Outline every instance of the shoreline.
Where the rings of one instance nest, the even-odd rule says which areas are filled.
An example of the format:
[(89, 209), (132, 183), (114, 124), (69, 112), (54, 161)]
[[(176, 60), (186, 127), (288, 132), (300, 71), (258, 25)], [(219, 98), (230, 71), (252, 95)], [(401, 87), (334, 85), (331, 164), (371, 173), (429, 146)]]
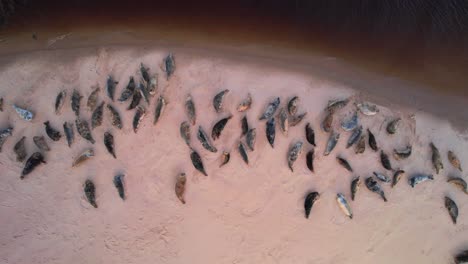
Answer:
[[(182, 39), (173, 38), (157, 41), (152, 37), (145, 39), (132, 32), (126, 32), (122, 31), (103, 36), (100, 40), (95, 40), (96, 35), (91, 35), (91, 40), (86, 40), (89, 36), (84, 32), (82, 36), (72, 32), (61, 35), (64, 39), (49, 38), (36, 43), (28, 48), (21, 47), (13, 53), (9, 53), (8, 49), (14, 49), (13, 43), (19, 41), (0, 43), (7, 46), (0, 53), (0, 65), (4, 65), (24, 56), (33, 56), (43, 52), (52, 56), (58, 53), (78, 53), (89, 56), (106, 49), (114, 50), (119, 49), (128, 50), (133, 48), (140, 49), (148, 53), (152, 50), (165, 49), (174, 52), (190, 53), (201, 58), (216, 58), (228, 59), (229, 61), (257, 67), (269, 67), (276, 70), (299, 73), (305, 75), (311, 74), (316, 77), (332, 81), (343, 86), (359, 91), (364, 98), (389, 107), (401, 107), (414, 109), (432, 114), (442, 119), (447, 119), (458, 129), (463, 131), (467, 128), (468, 120), (468, 113), (464, 111), (468, 100), (467, 94), (449, 90), (444, 91), (442, 87), (436, 88), (408, 80), (404, 80), (395, 75), (387, 75), (371, 72), (355, 64), (336, 57), (327, 56), (318, 52), (297, 51), (290, 48), (256, 45), (239, 45), (207, 44), (206, 39), (201, 38), (183, 44)], [(52, 40), (57, 40), (51, 45), (47, 45)], [(109, 44), (113, 42), (120, 42), (120, 44)], [(44, 48), (37, 49), (40, 45)]]

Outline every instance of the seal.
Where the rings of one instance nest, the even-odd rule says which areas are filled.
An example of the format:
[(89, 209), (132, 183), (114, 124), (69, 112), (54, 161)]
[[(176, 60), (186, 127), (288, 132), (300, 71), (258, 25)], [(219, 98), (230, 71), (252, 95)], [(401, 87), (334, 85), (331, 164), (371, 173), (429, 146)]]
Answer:
[(357, 154), (361, 154), (365, 152), (366, 144), (365, 139), (365, 135), (361, 135), (356, 145), (355, 149), (355, 153)]
[(379, 111), (378, 107), (374, 104), (372, 104), (368, 102), (357, 103), (356, 105), (360, 112), (365, 115), (370, 116), (376, 115)]
[(395, 134), (401, 121), (401, 118), (397, 118), (389, 122), (386, 128), (387, 133), (391, 135)]
[(340, 208), (346, 216), (347, 216), (351, 219), (353, 218), (353, 214), (351, 208), (348, 203), (346, 199), (343, 194), (339, 193), (338, 192), (336, 199), (337, 202)]
[(229, 162), (230, 158), (230, 153), (226, 151), (223, 151), (221, 158), (221, 161), (222, 159), (220, 166), (218, 167), (221, 167), (225, 165)]
[(149, 83), (150, 81), (149, 68), (147, 67), (142, 63), (140, 63), (140, 72), (143, 79), (146, 83)]
[(213, 106), (216, 112), (219, 113), (222, 111), (223, 103), (224, 98), (227, 93), (229, 93), (229, 89), (225, 89), (215, 95), (213, 99)]
[(359, 189), (361, 184), (360, 178), (359, 176), (354, 178), (353, 179), (351, 182), (351, 198), (353, 202), (355, 199), (355, 197)]
[(82, 97), (78, 90), (74, 89), (71, 98), (71, 106), (72, 110), (75, 114), (78, 117), (80, 113), (80, 105)]
[(311, 149), (311, 150), (307, 152), (306, 157), (306, 164), (309, 170), (313, 173), (314, 171), (314, 163), (313, 165), (314, 157), (314, 149)]
[(175, 66), (175, 61), (174, 57), (172, 53), (169, 53), (164, 59), (163, 61), (164, 65), (164, 70), (166, 73), (166, 77), (168, 81), (171, 76), (172, 76), (175, 71), (176, 65)]
[(16, 158), (17, 162), (22, 162), (26, 159), (27, 155), (27, 153), (25, 145), (25, 141), (26, 137), (24, 136), (15, 144), (13, 149), (16, 155)]
[(353, 172), (353, 170), (349, 163), (346, 159), (340, 157), (336, 157), (336, 159), (341, 166), (350, 172)]
[(445, 206), (448, 211), (449, 214), (453, 223), (455, 224), (457, 223), (458, 213), (458, 208), (455, 202), (450, 198), (446, 196), (445, 197)]
[(125, 195), (124, 182), (124, 176), (123, 174), (119, 174), (119, 175), (114, 176), (113, 182), (118, 192), (119, 196), (122, 200), (125, 200)]
[(98, 96), (100, 91), (100, 87), (96, 87), (91, 93), (88, 98), (87, 102), (87, 106), (90, 111), (93, 111), (95, 108), (97, 104)]
[(128, 108), (127, 109), (127, 110), (131, 110), (137, 107), (140, 103), (142, 96), (140, 92), (135, 90), (133, 93), (132, 100)]
[(217, 122), (215, 122), (217, 123), (213, 126), (211, 136), (213, 140), (215, 140), (219, 138), (227, 123), (232, 117), (233, 116), (229, 116), (224, 118), (223, 118)]
[(186, 121), (185, 121), (180, 124), (180, 134), (182, 138), (189, 147), (190, 147), (190, 124)]
[(437, 147), (431, 142), (430, 145), (432, 152), (432, 160), (433, 166), (436, 171), (436, 174), (440, 174), (438, 173), (444, 168), (441, 159), (440, 153)]
[(393, 188), (399, 181), (401, 177), (405, 172), (405, 171), (400, 169), (396, 171), (395, 172), (393, 176), (391, 187)]
[(277, 97), (267, 105), (263, 113), (260, 117), (259, 120), (270, 120), (274, 115), (280, 104), (280, 99), (281, 98)]
[(298, 96), (293, 96), (289, 101), (287, 106), (288, 112), (291, 116), (293, 116), (297, 114), (297, 110), (300, 100)]
[(183, 204), (187, 203), (186, 202), (184, 198), (185, 189), (186, 181), (187, 181), (185, 173), (180, 173), (176, 180), (175, 189), (175, 193), (177, 197), (182, 203)]
[(95, 191), (96, 189), (94, 183), (90, 180), (88, 179), (85, 181), (84, 188), (85, 195), (88, 201), (93, 207), (98, 208), (95, 197)]
[(359, 122), (358, 119), (357, 111), (355, 111), (353, 115), (348, 119), (343, 120), (341, 124), (342, 129), (345, 131), (349, 131), (353, 130), (357, 127)]
[(256, 140), (256, 129), (254, 128), (251, 129), (250, 128), (246, 135), (246, 143), (248, 147), (251, 151), (254, 151)]
[(411, 155), (412, 151), (412, 147), (413, 146), (409, 145), (402, 149), (394, 149), (393, 153), (394, 158), (398, 160), (406, 159)]
[(38, 148), (43, 151), (50, 151), (50, 149), (44, 137), (45, 136), (34, 136), (33, 139), (33, 141)]
[(115, 158), (116, 158), (116, 156), (114, 146), (114, 139), (113, 135), (109, 132), (105, 132), (104, 135), (104, 144), (108, 152)]
[(159, 120), (165, 109), (166, 105), (166, 101), (164, 97), (160, 95), (157, 101), (153, 123), (155, 125)]
[(388, 170), (392, 170), (392, 168), (388, 155), (382, 150), (381, 149), (380, 157), (381, 163), (384, 168)]
[(456, 154), (452, 151), (448, 151), (448, 154), (447, 154), (449, 162), (453, 165), (452, 166), (459, 170), (461, 172), (463, 171), (461, 167), (461, 163)]
[(468, 250), (466, 250), (458, 254), (454, 257), (454, 260), (455, 264), (464, 264), (468, 263)]
[(208, 136), (201, 126), (199, 126), (197, 137), (202, 145), (205, 149), (211, 152), (216, 153), (217, 151), (216, 147), (212, 145), (212, 144), (210, 141)]
[(249, 163), (248, 155), (246, 150), (244, 144), (240, 141), (238, 145), (238, 149), (241, 156), (244, 162), (248, 165)]
[(348, 140), (346, 147), (347, 149), (354, 145), (360, 138), (362, 133), (362, 126), (359, 126), (354, 129)]
[(238, 105), (237, 110), (239, 112), (243, 112), (248, 110), (249, 109), (250, 109), (252, 102), (252, 97), (250, 93), (248, 93), (247, 97)]
[(20, 117), (21, 118), (26, 121), (30, 121), (34, 118), (34, 114), (30, 111), (23, 108), (19, 107), (15, 105), (13, 105), (13, 107), (16, 112)]
[(267, 139), (270, 144), (272, 148), (274, 148), (275, 134), (276, 134), (275, 129), (275, 120), (276, 119), (272, 118), (268, 120), (266, 124), (266, 135)]
[(51, 139), (54, 141), (59, 141), (61, 137), (61, 135), (59, 131), (52, 127), (51, 126), (49, 121), (47, 121), (43, 123), (45, 126), (46, 133), (49, 137)]
[(467, 184), (466, 181), (459, 177), (451, 177), (446, 181), (449, 183), (457, 187), (461, 190), (466, 194), (468, 194)]
[(123, 126), (121, 118), (119, 113), (118, 112), (112, 105), (108, 104), (107, 103), (107, 108), (110, 116), (111, 122), (111, 124), (115, 127), (119, 129), (122, 129)]
[(241, 120), (241, 126), (242, 132), (241, 136), (242, 136), (246, 135), (249, 129), (248, 120), (247, 122), (247, 118), (245, 115)]
[(75, 167), (79, 165), (85, 161), (91, 158), (92, 157), (94, 157), (94, 153), (93, 149), (87, 149), (82, 153), (73, 161), (72, 166), (73, 167)]
[(102, 124), (104, 107), (104, 102), (101, 102), (98, 107), (96, 107), (92, 114), (91, 121), (91, 128), (93, 129), (101, 125)]
[(338, 110), (344, 108), (349, 102), (349, 98), (345, 99), (339, 99), (329, 100), (327, 106), (325, 110), (329, 112), (334, 113)]
[(137, 88), (139, 93), (140, 93), (142, 97), (146, 102), (148, 105), (149, 103), (150, 95), (147, 87), (142, 83), (140, 83)]
[(289, 150), (287, 159), (288, 161), (288, 166), (293, 173), (293, 166), (295, 162), (298, 158), (302, 152), (303, 141), (298, 141), (291, 146)]
[(140, 106), (137, 106), (135, 114), (132, 122), (133, 126), (134, 133), (138, 133), (137, 132), (142, 121), (146, 114), (146, 109), (142, 106), (138, 105)]
[(412, 176), (408, 179), (408, 181), (409, 185), (413, 188), (418, 184), (424, 182), (428, 180), (434, 180), (433, 175), (420, 174), (416, 174)]
[(305, 127), (306, 140), (311, 144), (311, 145), (316, 146), (315, 139), (315, 134), (313, 129), (310, 124), (311, 123), (307, 123)]
[(67, 93), (66, 90), (63, 90), (58, 93), (58, 94), (55, 101), (55, 111), (56, 115), (60, 115), (64, 104)]
[(317, 192), (312, 192), (308, 193), (304, 201), (305, 218), (308, 219), (312, 208), (316, 201), (317, 202), (319, 200), (320, 196), (321, 195)]
[(95, 143), (95, 140), (93, 138), (87, 121), (79, 118), (78, 117), (75, 121), (75, 124), (79, 135), (86, 140), (93, 144)]
[(64, 122), (63, 126), (65, 135), (67, 140), (68, 146), (71, 147), (71, 146), (74, 142), (74, 134), (73, 123)]
[(327, 142), (326, 149), (325, 148), (324, 156), (328, 156), (335, 147), (340, 137), (340, 134), (335, 132), (336, 131), (332, 131)]
[(281, 108), (279, 111), (278, 118), (280, 129), (285, 136), (287, 136), (289, 127), (289, 119), (287, 110), (285, 108)]
[(369, 190), (381, 196), (381, 198), (385, 201), (383, 202), (387, 202), (387, 200), (385, 196), (385, 194), (381, 187), (372, 177), (369, 177), (365, 179), (365, 184), (368, 189)]
[(377, 179), (383, 182), (384, 182), (388, 183), (392, 181), (389, 177), (381, 173), (373, 172), (373, 173)]
[(331, 129), (333, 122), (333, 112), (327, 112), (325, 117), (323, 121), (322, 122), (322, 127), (323, 131), (327, 132), (327, 133), (331, 131), (333, 129)]
[(196, 121), (196, 114), (195, 105), (191, 96), (192, 95), (188, 95), (186, 99), (185, 106), (186, 113), (189, 121), (192, 124), (190, 125), (195, 125)]
[(135, 90), (136, 86), (133, 76), (130, 76), (129, 81), (127, 85), (122, 92), (118, 100), (118, 101), (123, 102), (127, 101), (133, 94)]
[(374, 135), (370, 130), (371, 129), (367, 129), (369, 139), (368, 140), (369, 145), (372, 150), (377, 151), (378, 149), (377, 143)]
[(26, 175), (30, 174), (35, 168), (41, 164), (46, 164), (46, 162), (44, 159), (43, 155), (39, 152), (35, 152), (29, 157), (22, 171), (20, 178), (23, 179), (24, 179)]
[(118, 84), (117, 80), (116, 82), (110, 74), (107, 79), (106, 87), (106, 91), (107, 95), (111, 100), (112, 101), (114, 101), (114, 98), (116, 86)]
[(291, 127), (293, 127), (297, 125), (304, 119), (307, 114), (307, 112), (304, 112), (304, 113), (292, 116), (289, 116), (288, 120), (290, 128)]
[(205, 170), (200, 156), (196, 151), (192, 149), (192, 151), (190, 155), (192, 163), (195, 168), (196, 169), (203, 174), (203, 175), (208, 176)]
[(12, 135), (13, 128), (10, 127), (5, 129), (0, 130), (0, 152), (2, 151), (2, 147), (6, 140), (6, 139)]

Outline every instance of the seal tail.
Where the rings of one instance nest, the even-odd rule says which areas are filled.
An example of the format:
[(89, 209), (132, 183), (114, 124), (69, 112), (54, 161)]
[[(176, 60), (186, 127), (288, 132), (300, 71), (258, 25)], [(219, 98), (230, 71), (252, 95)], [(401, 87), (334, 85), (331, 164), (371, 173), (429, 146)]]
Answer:
[(384, 202), (387, 202), (387, 198), (386, 198), (384, 193), (382, 191), (381, 194), (382, 199), (383, 197)]

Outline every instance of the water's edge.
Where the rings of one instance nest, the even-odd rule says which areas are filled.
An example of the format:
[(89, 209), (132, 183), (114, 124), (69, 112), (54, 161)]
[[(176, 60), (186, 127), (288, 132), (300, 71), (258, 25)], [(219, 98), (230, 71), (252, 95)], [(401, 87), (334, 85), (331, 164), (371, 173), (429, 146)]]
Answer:
[[(339, 58), (331, 57), (319, 53), (274, 46), (220, 43), (213, 43), (201, 38), (193, 38), (189, 41), (184, 41), (187, 37), (183, 39), (170, 36), (155, 39), (153, 35), (147, 36), (133, 31), (116, 31), (103, 33), (85, 32), (71, 32), (62, 39), (55, 37), (51, 33), (42, 35), (43, 37), (36, 41), (32, 41), (27, 33), (19, 34), (4, 43), (0, 43), (6, 49), (0, 49), (0, 69), (6, 67), (15, 61), (18, 57), (54, 53), (81, 54), (95, 54), (101, 49), (134, 49), (144, 51), (155, 49), (165, 49), (172, 52), (183, 52), (202, 57), (210, 57), (228, 59), (243, 63), (256, 64), (262, 67), (275, 67), (281, 70), (313, 75), (359, 91), (362, 98), (392, 107), (400, 106), (411, 108), (430, 113), (442, 119), (446, 119), (459, 129), (464, 130), (468, 121), (468, 113), (464, 111), (468, 98), (443, 87), (436, 89), (417, 82), (404, 80), (398, 76), (387, 75), (370, 72), (366, 69), (355, 64)], [(28, 43), (21, 45), (13, 45), (17, 43), (24, 43), (26, 38)]]

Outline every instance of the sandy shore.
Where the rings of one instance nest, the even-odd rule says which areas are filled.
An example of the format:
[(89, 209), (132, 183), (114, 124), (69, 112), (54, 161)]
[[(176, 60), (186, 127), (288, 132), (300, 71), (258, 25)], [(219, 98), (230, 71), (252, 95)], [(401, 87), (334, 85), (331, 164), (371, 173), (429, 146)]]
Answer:
[[(143, 46), (102, 46), (86, 48), (62, 49), (3, 55), (0, 66), (0, 94), (5, 100), (4, 110), (0, 115), (0, 127), (14, 126), (14, 133), (6, 142), (0, 155), (0, 168), (3, 172), (0, 181), (0, 257), (3, 263), (327, 263), (449, 263), (455, 253), (468, 246), (467, 196), (446, 182), (447, 175), (464, 176), (447, 162), (447, 150), (454, 150), (466, 171), (468, 136), (459, 129), (466, 116), (458, 111), (466, 105), (466, 99), (458, 98), (448, 108), (434, 107), (433, 102), (450, 102), (451, 96), (437, 96), (416, 90), (407, 90), (397, 79), (374, 79), (366, 86), (360, 86), (362, 80), (353, 77), (351, 68), (338, 80), (344, 68), (335, 68), (335, 58), (318, 58), (312, 69), (297, 65), (268, 63), (268, 58), (237, 57), (217, 51), (195, 51), (187, 48), (173, 49)], [(160, 77), (157, 95), (163, 94), (169, 103), (158, 125), (152, 124), (156, 99), (152, 99), (146, 116), (137, 134), (130, 128), (134, 112), (125, 110), (128, 103), (113, 102), (123, 117), (124, 129), (113, 129), (106, 111), (103, 125), (92, 131), (97, 144), (91, 145), (77, 135), (75, 144), (70, 149), (63, 137), (58, 143), (47, 139), (52, 151), (45, 153), (47, 164), (38, 168), (22, 182), (19, 178), (23, 165), (17, 162), (12, 149), (17, 140), (26, 135), (26, 147), (29, 154), (37, 150), (31, 137), (45, 134), (43, 122), (49, 120), (54, 127), (61, 129), (63, 122), (75, 120), (68, 97), (61, 115), (54, 115), (54, 100), (59, 91), (65, 88), (70, 96), (74, 87), (82, 92), (81, 116), (89, 122), (91, 113), (84, 105), (95, 84), (103, 88), (109, 72), (119, 81), (115, 95), (119, 95), (131, 75), (138, 76), (141, 61)], [(375, 171), (383, 171), (378, 154), (368, 148), (363, 155), (355, 156), (353, 149), (344, 149), (350, 133), (342, 131), (339, 125), (353, 110), (352, 103), (338, 112), (333, 126), (342, 133), (338, 145), (330, 156), (322, 156), (328, 135), (319, 128), (327, 100), (350, 97), (354, 100), (372, 100), (380, 105), (381, 112), (374, 117), (359, 116), (361, 125), (373, 129), (381, 148), (389, 152), (412, 143), (413, 155), (406, 161), (392, 161), (393, 166), (414, 173), (434, 173), (430, 159), (429, 142), (433, 141), (441, 152), (445, 169), (431, 182), (422, 183), (413, 189), (408, 185), (406, 174), (394, 190), (387, 184), (382, 184), (389, 200), (386, 204), (363, 185), (351, 205), (355, 215), (352, 220), (345, 217), (336, 204), (335, 193), (342, 192), (349, 200), (351, 179), (358, 174), (363, 179)], [(283, 105), (292, 95), (301, 97), (299, 112), (308, 112), (305, 121), (290, 129), (287, 138), (277, 129), (275, 148), (271, 148), (265, 137), (265, 122), (257, 121), (266, 104), (276, 96), (280, 97)], [(189, 149), (179, 135), (179, 124), (186, 120), (183, 104), (188, 93), (194, 98), (197, 110), (197, 124), (192, 129), (192, 145), (201, 155), (209, 176), (205, 177), (192, 167)], [(240, 120), (244, 115), (236, 112), (236, 106), (249, 92), (253, 96), (253, 106), (246, 113), (250, 125), (258, 130), (255, 151), (249, 153), (250, 165), (245, 165), (236, 149), (241, 133)], [(313, 147), (305, 142), (304, 126), (309, 121), (316, 132), (315, 174), (306, 168), (304, 152), (296, 163), (294, 174), (288, 169), (286, 156), (289, 145), (303, 139), (306, 152)], [(195, 134), (199, 125), (209, 132), (217, 120), (230, 114), (234, 115), (215, 144), (219, 153), (211, 153), (203, 149)], [(187, 174), (186, 204), (182, 205), (174, 194), (175, 178), (181, 171)], [(177, 69), (173, 77), (167, 81), (161, 68), (162, 59), (171, 51), (175, 53)], [(83, 193), (83, 182), (91, 178), (96, 185), (98, 210), (89, 205)], [(313, 207), (310, 219), (304, 219), (303, 198), (310, 191), (318, 191), (322, 198)], [(446, 194), (457, 202), (460, 213), (457, 225), (452, 224), (443, 202)], [(94, 147), (97, 156), (81, 166), (70, 168), (74, 158), (87, 147)], [(229, 89), (223, 113), (217, 115), (212, 106), (212, 97), (223, 89)], [(102, 142), (104, 131), (111, 131), (115, 136), (117, 160), (107, 153)], [(111, 180), (118, 173), (125, 173), (126, 201), (120, 199)], [(37, 114), (31, 123), (21, 120), (11, 107), (13, 103), (26, 107)], [(395, 117), (402, 117), (403, 123), (395, 136), (386, 135), (384, 123)], [(338, 165), (334, 157), (339, 155), (348, 159), (355, 172), (351, 174)], [(222, 150), (231, 151), (231, 160), (228, 165), (218, 169)], [(102, 91), (98, 101), (111, 102)], [(451, 116), (453, 123), (439, 117)]]

